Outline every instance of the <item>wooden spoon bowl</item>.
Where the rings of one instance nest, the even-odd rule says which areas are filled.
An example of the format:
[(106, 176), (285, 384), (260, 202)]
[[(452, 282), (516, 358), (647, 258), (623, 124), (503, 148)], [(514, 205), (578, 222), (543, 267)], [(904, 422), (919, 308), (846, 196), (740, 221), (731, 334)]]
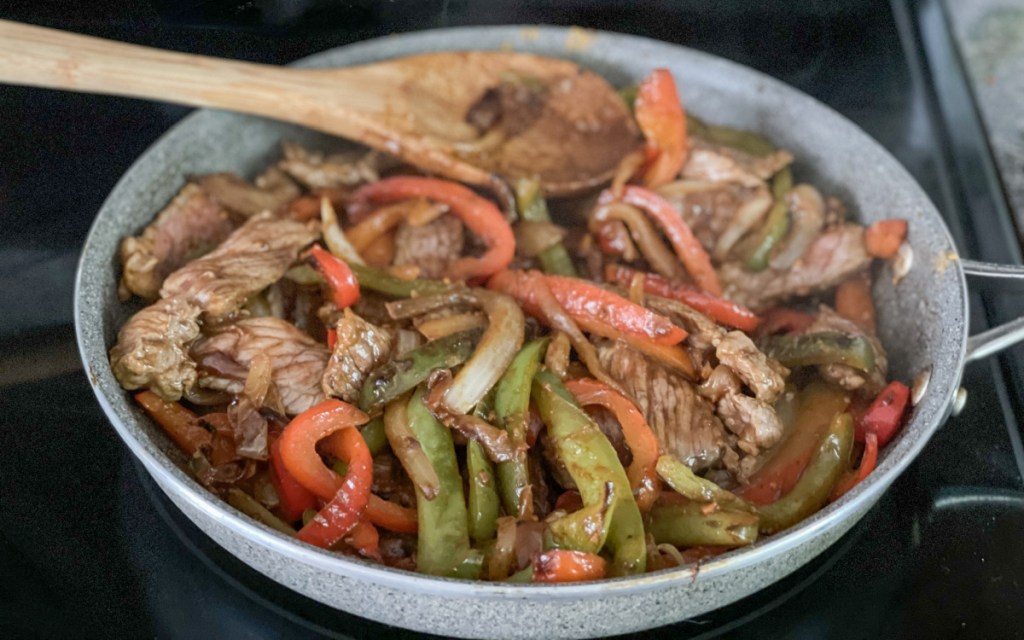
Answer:
[(568, 61), (523, 53), (470, 51), (430, 53), (339, 69), (296, 69), (220, 59), (154, 49), (0, 20), (0, 82), (152, 99), (195, 106), (220, 108), (287, 121), (347, 138), (394, 155), (426, 171), (508, 193), (499, 179), (539, 176), (548, 196), (570, 195), (596, 187), (610, 179), (620, 158), (639, 146), (638, 130), (624, 102), (603, 78)]

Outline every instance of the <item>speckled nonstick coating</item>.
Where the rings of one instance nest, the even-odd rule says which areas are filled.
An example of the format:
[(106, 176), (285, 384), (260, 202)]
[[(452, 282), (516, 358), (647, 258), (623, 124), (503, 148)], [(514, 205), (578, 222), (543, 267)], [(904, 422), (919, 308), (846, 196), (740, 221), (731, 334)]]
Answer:
[(567, 586), (507, 585), (439, 579), (395, 570), (302, 545), (246, 517), (207, 492), (183, 470), (184, 456), (134, 405), (112, 376), (106, 355), (118, 328), (133, 310), (116, 299), (118, 240), (141, 229), (177, 191), (189, 174), (228, 170), (251, 176), (276, 158), (282, 137), (320, 146), (339, 146), (340, 142), (287, 125), (223, 112), (200, 111), (188, 117), (157, 141), (121, 179), (99, 212), (83, 250), (76, 286), (76, 323), (81, 354), (94, 392), (118, 433), (177, 506), (204, 531), (235, 556), (276, 581), (325, 604), (387, 624), (458, 637), (565, 638), (615, 634), (660, 626), (722, 607), (783, 578), (823, 551), (860, 519), (919, 452), (946, 415), (959, 381), (967, 334), (966, 286), (960, 263), (942, 259), (955, 247), (937, 211), (918, 185), (884, 149), (849, 121), (811, 98), (767, 76), (713, 56), (640, 37), (548, 27), (511, 27), (449, 29), (386, 37), (325, 52), (299, 63), (311, 67), (345, 66), (433, 50), (507, 48), (569, 58), (606, 76), (615, 85), (638, 81), (655, 66), (668, 67), (676, 77), (686, 107), (709, 121), (760, 131), (795, 154), (797, 175), (840, 197), (863, 222), (896, 216), (909, 220), (915, 267), (897, 288), (891, 284), (888, 265), (880, 271), (876, 286), (880, 332), (891, 358), (893, 376), (906, 381), (924, 367), (935, 365), (929, 389), (900, 435), (882, 454), (878, 469), (846, 496), (787, 532), (693, 566), (635, 577)]

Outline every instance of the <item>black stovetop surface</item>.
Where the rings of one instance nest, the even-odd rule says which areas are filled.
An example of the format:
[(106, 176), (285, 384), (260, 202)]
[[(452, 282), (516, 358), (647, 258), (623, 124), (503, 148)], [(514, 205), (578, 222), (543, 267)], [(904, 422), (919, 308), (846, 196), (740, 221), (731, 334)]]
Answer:
[[(109, 426), (78, 366), (71, 323), (71, 292), (75, 260), (93, 216), (119, 176), (154, 139), (188, 112), (184, 109), (138, 101), (0, 86), (0, 452), (0, 637), (397, 637), (413, 635), (330, 610), (269, 581), (230, 557), (190, 524), (143, 474)], [(946, 216), (964, 256), (1000, 261), (1019, 260), (997, 185), (986, 172), (987, 148), (937, 1), (700, 2), (647, 2), (642, 9), (627, 9), (614, 2), (471, 1), (306, 2), (111, 1), (78, 6), (63, 2), (0, 3), (0, 16), (144, 44), (280, 64), (326, 48), (397, 31), (469, 24), (534, 23), (570, 24), (635, 33), (691, 46), (758, 68), (822, 100), (864, 127), (910, 170)], [(963, 383), (970, 395), (965, 412), (948, 422), (866, 519), (820, 558), (772, 588), (697, 619), (649, 633), (664, 638), (875, 638), (880, 637), (981, 638), (1024, 637), (1024, 556), (1019, 551), (1024, 514), (1020, 429), (1023, 363), (1020, 351), (968, 367)], [(1021, 311), (1019, 299), (974, 296), (975, 330)]]

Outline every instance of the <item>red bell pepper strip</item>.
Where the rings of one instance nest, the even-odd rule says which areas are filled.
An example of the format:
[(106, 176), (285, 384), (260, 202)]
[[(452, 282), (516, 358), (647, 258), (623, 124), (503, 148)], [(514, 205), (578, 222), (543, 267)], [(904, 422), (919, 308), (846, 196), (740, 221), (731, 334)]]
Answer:
[(337, 341), (337, 332), (335, 328), (331, 328), (326, 330), (326, 340), (329, 351), (330, 350), (333, 352), (335, 345)]
[(613, 339), (623, 334), (651, 341), (663, 345), (676, 345), (688, 335), (668, 319), (588, 281), (562, 276), (546, 275), (533, 271), (503, 271), (491, 277), (488, 287), (516, 298), (531, 315), (539, 316), (539, 306), (536, 288), (538, 280), (545, 282), (556, 300), (584, 331)]
[[(358, 522), (369, 500), (372, 477), (372, 458), (364, 439), (355, 427), (368, 421), (367, 415), (347, 403), (332, 399), (323, 402), (296, 416), (284, 430), (279, 440), (281, 458), (287, 471), (305, 488), (328, 502), (312, 520), (298, 532), (298, 539), (325, 548), (330, 547), (348, 533)], [(324, 464), (316, 448), (321, 439), (330, 454), (345, 461), (348, 467), (345, 477), (341, 478)]]
[(864, 237), (865, 248), (869, 254), (875, 257), (886, 259), (893, 257), (906, 238), (908, 227), (907, 221), (900, 219), (890, 219), (874, 222), (866, 229)]
[(340, 486), (335, 494), (313, 518), (296, 535), (299, 540), (324, 548), (330, 548), (352, 530), (360, 521), (369, 500), (373, 474), (372, 457), (359, 430), (352, 428), (342, 428), (325, 439), (325, 446), (331, 454), (345, 461), (348, 467), (344, 479), (338, 478)]
[(580, 509), (584, 506), (581, 495), (577, 489), (571, 489), (563, 492), (556, 500), (554, 506), (554, 510), (562, 510), (571, 513)]
[(633, 456), (632, 461), (626, 471), (633, 492), (641, 512), (647, 511), (653, 504), (659, 492), (660, 483), (656, 471), (656, 465), (659, 454), (659, 444), (656, 436), (634, 403), (618, 392), (600, 381), (586, 378), (565, 381), (565, 386), (573, 395), (581, 406), (599, 405), (612, 412), (621, 427), (624, 438)]
[(858, 469), (842, 476), (836, 485), (829, 500), (834, 502), (864, 479), (876, 468), (879, 450), (878, 437), (874, 432), (868, 432), (865, 438), (865, 448)]
[(317, 509), (317, 499), (315, 495), (304, 487), (290, 474), (285, 466), (280, 449), (280, 439), (278, 438), (271, 443), (270, 450), (270, 463), (271, 477), (280, 501), (279, 510), (281, 514), (287, 522), (293, 523), (301, 519), (303, 512), (309, 509)]
[(734, 327), (749, 333), (755, 330), (761, 321), (758, 316), (743, 306), (723, 298), (707, 294), (690, 285), (672, 282), (661, 275), (650, 273), (643, 273), (621, 265), (610, 264), (605, 267), (605, 277), (607, 281), (617, 283), (624, 286), (629, 286), (636, 275), (643, 275), (643, 288), (646, 293), (679, 301), (708, 316), (719, 323)]
[(357, 190), (352, 197), (353, 206), (350, 211), (353, 222), (358, 222), (359, 212), (366, 204), (379, 205), (412, 198), (426, 198), (447, 205), (450, 212), (461, 220), (487, 246), (487, 250), (481, 257), (460, 257), (449, 269), (450, 278), (464, 280), (487, 277), (508, 266), (514, 257), (515, 240), (511, 227), (496, 205), (458, 183), (432, 178), (413, 176), (398, 176), (371, 183)]
[(558, 549), (537, 554), (533, 560), (533, 581), (541, 583), (555, 583), (574, 582), (603, 579), (606, 572), (606, 561), (602, 557), (595, 554), (572, 550)]
[(381, 562), (381, 557), (379, 549), (379, 533), (376, 527), (365, 519), (361, 519), (349, 532), (343, 539), (359, 552), (362, 556)]
[(415, 509), (403, 507), (393, 502), (385, 500), (371, 493), (364, 516), (368, 521), (380, 527), (399, 533), (416, 533), (418, 529), (417, 513)]
[(636, 119), (647, 142), (646, 149), (650, 161), (644, 172), (643, 181), (651, 189), (670, 182), (678, 176), (685, 162), (688, 151), (687, 129), (684, 109), (679, 98), (675, 82), (670, 72), (665, 69), (656, 69), (640, 83), (634, 105)]
[(876, 312), (871, 289), (870, 274), (865, 273), (853, 277), (839, 284), (835, 293), (835, 310), (841, 316), (855, 323), (862, 328), (872, 334), (876, 333)]
[(306, 254), (314, 260), (316, 269), (324, 276), (332, 293), (334, 303), (340, 309), (344, 309), (357, 301), (360, 296), (358, 281), (347, 263), (324, 249), (318, 244), (314, 244)]
[[(716, 296), (721, 296), (722, 290), (710, 257), (673, 205), (663, 197), (648, 189), (633, 185), (628, 185), (623, 189), (621, 200), (646, 212), (665, 234), (686, 270), (700, 289)], [(599, 204), (607, 204), (616, 199), (610, 191), (606, 190), (599, 199)]]
[(856, 441), (864, 442), (868, 433), (876, 433), (878, 440), (878, 445), (883, 448), (893, 437), (900, 426), (910, 398), (910, 389), (904, 384), (898, 381), (893, 381), (881, 391), (863, 415), (859, 416), (855, 424), (856, 428)]
[(137, 403), (141, 405), (146, 412), (185, 453), (191, 456), (212, 444), (212, 434), (200, 425), (200, 417), (177, 402), (167, 401), (161, 398), (154, 392), (146, 390), (138, 393), (134, 396)]

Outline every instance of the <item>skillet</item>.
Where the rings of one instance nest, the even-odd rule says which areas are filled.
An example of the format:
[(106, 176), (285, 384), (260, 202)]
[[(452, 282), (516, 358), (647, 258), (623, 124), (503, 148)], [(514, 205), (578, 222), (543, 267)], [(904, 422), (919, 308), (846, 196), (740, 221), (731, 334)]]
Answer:
[(442, 579), (400, 571), (304, 546), (246, 517), (205, 490), (189, 476), (184, 456), (138, 409), (114, 379), (106, 357), (118, 329), (135, 309), (117, 300), (119, 239), (144, 227), (191, 174), (229, 170), (251, 176), (276, 158), (281, 138), (313, 146), (337, 148), (341, 142), (293, 126), (242, 115), (202, 110), (183, 120), (146, 151), (118, 183), (99, 212), (84, 246), (76, 280), (75, 309), (77, 338), (91, 386), (117, 432), (176, 506), (224, 548), (271, 579), (325, 604), (387, 624), (450, 636), (469, 637), (568, 638), (623, 633), (663, 625), (719, 608), (781, 579), (827, 549), (868, 511), (920, 451), (957, 404), (962, 367), (968, 360), (986, 356), (1024, 337), (1024, 319), (968, 339), (966, 275), (989, 276), (1005, 281), (1024, 278), (1021, 269), (961, 261), (937, 210), (907, 172), (869, 136), (831, 109), (767, 76), (716, 57), (677, 46), (633, 36), (550, 27), (471, 27), (392, 36), (336, 49), (302, 60), (301, 67), (345, 66), (427, 51), (506, 48), (571, 59), (600, 73), (617, 86), (636, 82), (656, 66), (671, 69), (688, 110), (712, 122), (757, 131), (795, 154), (797, 176), (842, 199), (860, 222), (896, 217), (908, 219), (913, 262), (904, 280), (894, 286), (888, 264), (874, 279), (880, 338), (889, 350), (892, 378), (928, 380), (906, 426), (881, 454), (877, 470), (844, 497), (789, 530), (699, 564), (639, 576), (572, 585), (510, 585)]

